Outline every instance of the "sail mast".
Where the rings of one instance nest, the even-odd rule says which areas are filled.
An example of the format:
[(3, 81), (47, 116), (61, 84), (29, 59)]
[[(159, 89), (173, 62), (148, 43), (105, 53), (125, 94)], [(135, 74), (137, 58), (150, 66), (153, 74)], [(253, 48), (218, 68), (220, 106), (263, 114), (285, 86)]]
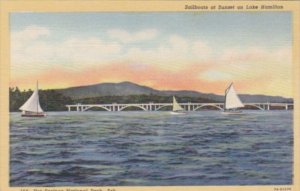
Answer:
[[(37, 114), (38, 113), (39, 99), (37, 99), (36, 110)], [(37, 82), (36, 87), (37, 93), (38, 91), (38, 79)]]
[(225, 95), (224, 104), (224, 112), (226, 109), (226, 102), (227, 94), (229, 90), (233, 84), (233, 82), (231, 82), (231, 83), (225, 91)]
[(19, 109), (23, 111), (34, 112), (38, 113), (43, 112), (42, 108), (40, 106), (39, 102), (38, 87), (38, 83), (37, 85), (37, 89), (35, 89), (31, 96)]
[(237, 93), (234, 88), (233, 85), (233, 83), (231, 83), (229, 87), (225, 90), (225, 95), (224, 110), (229, 109), (236, 109), (234, 108), (244, 107), (244, 105), (241, 101), (237, 94)]
[(47, 114), (43, 113), (43, 110), (40, 105), (39, 98), (38, 89), (39, 91), (38, 82), (37, 80), (36, 82), (36, 87), (32, 94), (23, 105), (19, 108), (22, 112), (22, 117), (43, 117)]
[(180, 106), (176, 100), (176, 99), (173, 95), (173, 111), (183, 111), (184, 109)]

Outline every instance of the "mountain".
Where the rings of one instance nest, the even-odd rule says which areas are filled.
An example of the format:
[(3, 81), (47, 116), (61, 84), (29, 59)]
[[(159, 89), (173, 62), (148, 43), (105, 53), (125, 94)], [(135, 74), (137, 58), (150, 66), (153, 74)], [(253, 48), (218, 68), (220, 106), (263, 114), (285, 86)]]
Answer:
[(258, 95), (252, 95), (244, 94), (240, 94), (239, 96), (242, 102), (254, 103), (259, 102), (257, 103), (262, 102), (266, 103), (268, 102), (277, 103), (275, 102), (282, 103), (293, 103), (293, 99), (291, 98), (287, 98), (279, 96), (274, 96)]
[(82, 98), (96, 97), (103, 96), (115, 95), (118, 96), (135, 95), (148, 94), (159, 94), (160, 91), (144, 86), (143, 86), (129, 82), (123, 82), (119, 83), (102, 83), (93, 85), (74, 87), (63, 89), (56, 90), (58, 91), (64, 95), (75, 99)]
[[(72, 87), (64, 89), (57, 89), (57, 91), (61, 93), (65, 96), (68, 96), (74, 99), (90, 98), (94, 97), (109, 96), (119, 96), (140, 95), (147, 95), (168, 96), (191, 97), (199, 97), (216, 101), (217, 102), (224, 102), (224, 96), (214, 94), (210, 94), (187, 90), (157, 90), (146, 86), (142, 86), (131, 82), (122, 82), (120, 83), (103, 83), (91, 85), (75, 87)], [(241, 94), (239, 96), (243, 102), (293, 102), (293, 98), (286, 98), (278, 96), (257, 95)]]

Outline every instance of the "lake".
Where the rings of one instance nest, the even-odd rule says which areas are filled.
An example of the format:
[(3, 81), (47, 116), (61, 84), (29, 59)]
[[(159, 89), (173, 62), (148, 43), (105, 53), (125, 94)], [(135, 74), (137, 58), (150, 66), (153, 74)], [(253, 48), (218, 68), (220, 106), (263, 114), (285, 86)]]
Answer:
[(44, 118), (22, 118), (19, 113), (10, 113), (10, 186), (17, 186), (157, 186), (194, 185), (249, 185), (292, 184), (293, 170), (293, 111), (254, 111), (244, 111), (244, 115), (225, 115), (218, 111), (205, 111), (191, 112), (186, 115), (171, 115), (169, 111), (151, 112), (134, 111), (114, 112), (47, 112), (48, 116)]

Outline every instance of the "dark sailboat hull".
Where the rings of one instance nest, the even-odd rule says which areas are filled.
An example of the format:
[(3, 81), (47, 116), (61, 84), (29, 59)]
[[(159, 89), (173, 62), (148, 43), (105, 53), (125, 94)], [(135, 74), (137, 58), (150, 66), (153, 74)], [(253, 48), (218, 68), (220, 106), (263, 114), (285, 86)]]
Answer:
[(20, 116), (25, 117), (44, 117), (47, 115), (45, 114), (23, 114)]
[(24, 117), (45, 117), (46, 115), (46, 113), (42, 113), (32, 112), (23, 112), (21, 116)]

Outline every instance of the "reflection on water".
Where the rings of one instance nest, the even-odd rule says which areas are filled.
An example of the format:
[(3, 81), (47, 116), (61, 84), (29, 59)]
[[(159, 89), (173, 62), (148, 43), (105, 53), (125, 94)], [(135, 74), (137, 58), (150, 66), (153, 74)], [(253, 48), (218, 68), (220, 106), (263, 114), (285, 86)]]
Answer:
[(10, 186), (83, 186), (88, 185), (95, 186), (116, 185), (120, 186), (179, 185), (245, 185), (292, 184), (293, 144), (292, 111), (248, 111), (242, 116), (226, 115), (216, 111), (202, 111), (198, 112), (192, 112), (186, 115), (172, 115), (168, 112), (49, 112), (47, 118), (21, 118), (19, 113), (11, 113), (10, 128)]

